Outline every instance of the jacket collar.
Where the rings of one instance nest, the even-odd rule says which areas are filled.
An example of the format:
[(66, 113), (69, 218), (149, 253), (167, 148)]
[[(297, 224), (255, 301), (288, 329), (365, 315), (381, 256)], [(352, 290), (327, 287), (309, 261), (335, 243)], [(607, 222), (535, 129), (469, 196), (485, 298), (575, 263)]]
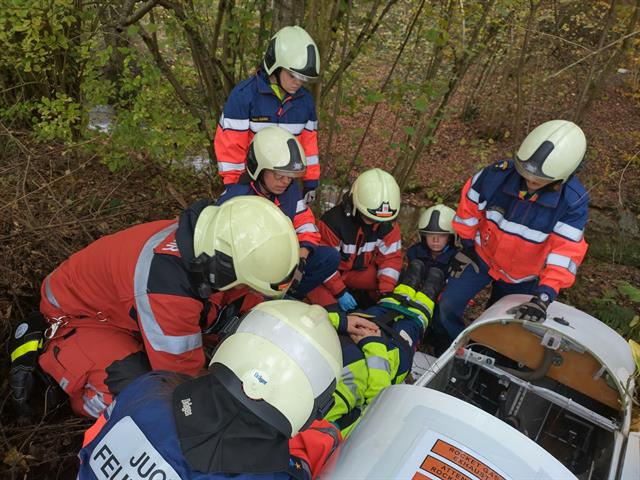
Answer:
[(186, 381), (175, 388), (173, 395), (173, 413), (182, 454), (192, 469), (206, 473), (224, 473), (228, 474), (249, 473), (266, 473), (284, 471), (288, 468), (289, 456), (288, 439), (282, 434), (259, 418), (234, 398), (212, 373)]
[(184, 263), (188, 267), (190, 263), (195, 257), (193, 245), (193, 237), (197, 220), (203, 209), (213, 204), (210, 200), (204, 199), (194, 203), (184, 210), (180, 215), (178, 224), (178, 228), (176, 232), (176, 242)]
[[(562, 192), (562, 186), (558, 189), (546, 189), (544, 188), (538, 191), (538, 197), (532, 201), (543, 206), (551, 208), (555, 208), (559, 203)], [(515, 198), (519, 198), (519, 192), (524, 188), (526, 189), (523, 178), (513, 169), (510, 173), (502, 188), (503, 192)]]
[[(259, 93), (268, 95), (272, 95), (275, 97), (277, 97), (271, 87), (271, 83), (268, 75), (262, 69), (258, 69), (256, 73), (257, 87)], [(301, 87), (296, 93), (292, 95), (287, 93), (282, 101), (283, 103), (288, 98), (298, 98), (304, 95), (305, 87)]]

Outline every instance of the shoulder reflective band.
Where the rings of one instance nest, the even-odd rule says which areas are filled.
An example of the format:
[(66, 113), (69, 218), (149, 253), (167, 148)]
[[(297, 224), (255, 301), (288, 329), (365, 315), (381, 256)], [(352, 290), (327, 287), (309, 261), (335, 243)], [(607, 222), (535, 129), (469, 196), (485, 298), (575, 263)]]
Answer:
[(43, 339), (35, 340), (29, 341), (16, 348), (11, 354), (11, 362), (14, 362), (18, 358), (30, 352), (36, 351), (41, 348), (42, 348), (43, 344)]

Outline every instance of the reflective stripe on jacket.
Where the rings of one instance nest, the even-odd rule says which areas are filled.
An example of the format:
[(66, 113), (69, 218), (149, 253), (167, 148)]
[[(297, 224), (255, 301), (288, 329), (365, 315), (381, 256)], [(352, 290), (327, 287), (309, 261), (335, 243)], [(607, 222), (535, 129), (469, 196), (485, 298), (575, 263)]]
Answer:
[[(175, 386), (175, 376), (167, 372), (154, 372), (141, 376), (125, 389), (104, 415), (100, 424), (92, 427), (85, 437), (85, 442), (79, 454), (80, 464), (78, 479), (123, 479), (128, 478), (213, 480), (230, 478), (228, 473), (204, 473), (193, 469), (183, 455), (175, 423), (172, 402), (172, 393)], [(262, 479), (267, 480), (311, 480), (313, 473), (317, 473), (336, 448), (340, 438), (336, 429), (326, 422), (314, 422), (310, 428), (289, 440), (290, 459), (287, 471), (258, 473), (239, 473), (231, 476), (238, 480)], [(236, 439), (236, 447), (242, 440)]]
[(401, 238), (400, 230), (396, 221), (384, 222), (378, 222), (368, 225), (361, 221), (359, 217), (347, 216), (344, 207), (340, 204), (327, 211), (321, 218), (318, 224), (323, 243), (336, 249), (341, 254), (341, 260), (338, 272), (323, 283), (334, 296), (338, 296), (347, 288), (339, 273), (354, 270), (363, 270), (369, 265), (375, 265), (377, 270), (378, 290), (382, 293), (387, 293), (392, 291), (398, 280), (402, 263)]
[(260, 192), (254, 181), (249, 181), (246, 183), (240, 183), (232, 185), (228, 185), (218, 200), (216, 204), (221, 205), (226, 201), (237, 196), (248, 195), (262, 196), (274, 202), (292, 222), (298, 238), (301, 247), (306, 247), (312, 249), (320, 243), (321, 237), (315, 221), (315, 217), (311, 209), (307, 207), (301, 193), (297, 182), (295, 180), (281, 195), (273, 195), (267, 196)]
[[(394, 332), (392, 336), (385, 329), (381, 329), (381, 336), (373, 336), (365, 337), (356, 344), (338, 328), (343, 356), (343, 366), (342, 375), (334, 395), (335, 403), (326, 418), (335, 423), (341, 428), (343, 435), (348, 435), (355, 424), (358, 417), (377, 395), (387, 386), (403, 383), (413, 363), (413, 354), (416, 350), (433, 315), (434, 302), (423, 293), (403, 284), (395, 286), (392, 296), (384, 298), (375, 306), (355, 314), (373, 320), (383, 321)], [(331, 316), (336, 314), (329, 313), (335, 327), (337, 323)], [(406, 345), (398, 345), (401, 341)]]
[(305, 189), (313, 189), (317, 187), (320, 174), (317, 134), (317, 118), (314, 100), (310, 93), (302, 86), (294, 95), (287, 95), (282, 102), (272, 90), (268, 76), (259, 70), (255, 75), (237, 85), (230, 93), (217, 126), (214, 141), (214, 147), (218, 165), (218, 170), (225, 184), (237, 183), (245, 168), (245, 162), (249, 145), (255, 133), (268, 126), (278, 125), (297, 137), (305, 153), (307, 160), (307, 169), (304, 179)]
[[(198, 214), (209, 202), (199, 202), (183, 212), (179, 222), (168, 220), (141, 224), (99, 239), (70, 257), (48, 276), (42, 284), (40, 310), (50, 321), (63, 316), (70, 322), (104, 322), (105, 327), (111, 327), (140, 333), (151, 367), (155, 370), (169, 370), (193, 374), (203, 368), (205, 360), (202, 345), (202, 328), (212, 324), (220, 308), (247, 294), (246, 290), (213, 293), (207, 301), (198, 297), (192, 284), (187, 266), (193, 255), (193, 230)], [(260, 300), (256, 297), (243, 310), (255, 305)]]
[(575, 280), (576, 272), (586, 253), (588, 245), (584, 239), (584, 230), (588, 216), (589, 195), (575, 175), (557, 189), (542, 190), (533, 195), (523, 195), (525, 187), (522, 179), (511, 162), (504, 161), (483, 169), (466, 182), (453, 223), (454, 228), (463, 240), (473, 241), (477, 252), (490, 267), (489, 273), (493, 278), (510, 283), (518, 283), (539, 278), (539, 290), (554, 298), (560, 289), (571, 286)]

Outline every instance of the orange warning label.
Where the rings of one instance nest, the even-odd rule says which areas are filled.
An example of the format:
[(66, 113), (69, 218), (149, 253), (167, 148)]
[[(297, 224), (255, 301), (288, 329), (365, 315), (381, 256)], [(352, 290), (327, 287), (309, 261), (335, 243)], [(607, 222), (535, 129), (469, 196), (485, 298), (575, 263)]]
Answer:
[[(438, 439), (431, 450), (431, 451), (445, 458), (471, 473), (481, 480), (506, 480), (499, 474), (479, 460), (470, 454), (448, 443)], [(423, 469), (427, 470), (423, 463)], [(427, 457), (425, 461), (432, 457)]]
[(416, 472), (412, 478), (412, 480), (431, 480), (420, 472)]
[(432, 456), (427, 456), (422, 463), (421, 468), (432, 475), (442, 480), (471, 480), (471, 478), (451, 466)]

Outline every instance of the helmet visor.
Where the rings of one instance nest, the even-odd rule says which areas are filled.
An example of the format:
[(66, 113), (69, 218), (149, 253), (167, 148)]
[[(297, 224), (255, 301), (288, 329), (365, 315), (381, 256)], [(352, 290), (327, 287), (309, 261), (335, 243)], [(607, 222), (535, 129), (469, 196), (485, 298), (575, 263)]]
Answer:
[(317, 79), (317, 77), (310, 77), (300, 73), (287, 69), (285, 69), (287, 72), (289, 74), (294, 78), (305, 83), (313, 81)]
[(297, 263), (289, 274), (285, 278), (278, 282), (272, 283), (271, 282), (270, 287), (273, 292), (272, 298), (281, 298), (285, 294), (292, 282), (298, 267)]
[(306, 172), (306, 168), (301, 170), (296, 171), (290, 170), (282, 170), (275, 167), (272, 171), (274, 179), (278, 181), (278, 180), (282, 180), (283, 177), (292, 178), (300, 178), (304, 176)]
[(541, 188), (555, 182), (555, 180), (546, 175), (539, 169), (533, 170), (530, 166), (521, 161), (516, 157), (514, 162), (515, 164), (516, 170), (525, 181), (529, 183), (537, 186), (537, 188)]

